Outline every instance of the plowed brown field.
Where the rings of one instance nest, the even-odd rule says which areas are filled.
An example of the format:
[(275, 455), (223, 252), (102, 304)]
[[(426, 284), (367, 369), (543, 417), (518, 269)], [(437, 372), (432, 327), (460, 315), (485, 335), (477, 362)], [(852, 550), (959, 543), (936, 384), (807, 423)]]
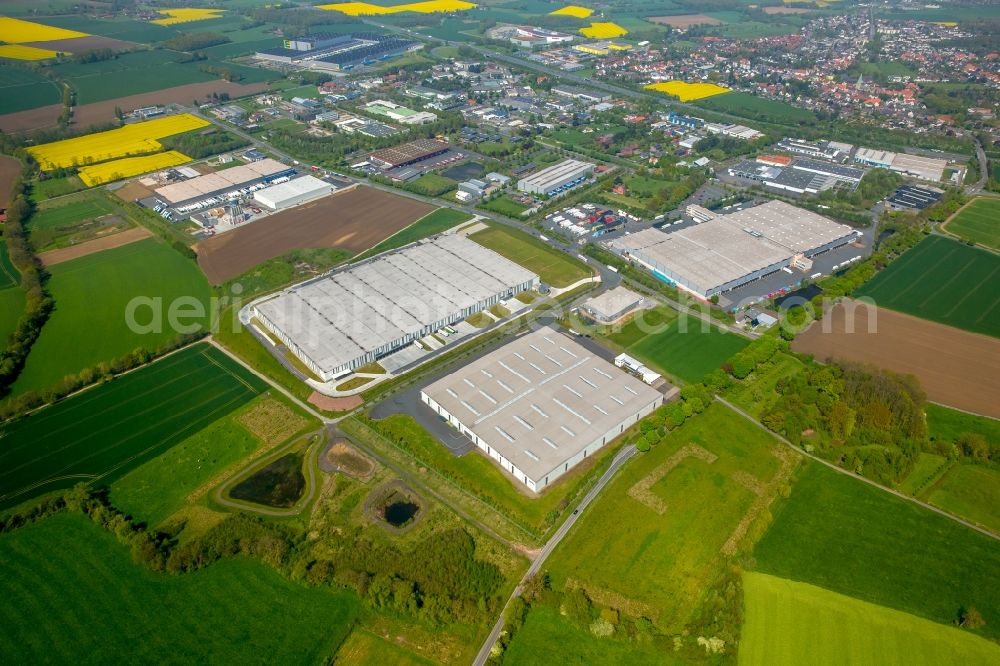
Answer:
[(19, 174), (21, 169), (21, 164), (17, 159), (9, 156), (0, 155), (0, 210), (5, 209), (9, 202), (10, 196), (14, 181)]
[[(1000, 418), (1000, 340), (954, 328), (885, 309), (868, 308), (849, 300), (847, 309), (842, 303), (832, 307), (821, 321), (815, 323), (791, 344), (794, 351), (813, 354), (818, 360), (843, 359), (868, 363), (902, 373), (909, 373), (918, 377), (930, 400), (975, 413)], [(869, 319), (876, 311), (874, 333), (869, 333)], [(848, 311), (852, 303), (854, 315), (852, 328)]]
[[(177, 86), (153, 92), (122, 97), (75, 107), (73, 117), (74, 124), (82, 129), (95, 124), (114, 121), (116, 106), (126, 112), (148, 106), (175, 103), (190, 105), (193, 100), (205, 100), (213, 93), (226, 93), (235, 98), (258, 93), (268, 89), (268, 84), (243, 85), (221, 80)], [(7, 114), (0, 116), (0, 130), (11, 132), (29, 130), (55, 126), (62, 108), (59, 104)]]
[(95, 35), (70, 39), (33, 42), (25, 45), (59, 52), (78, 53), (99, 49), (110, 49), (116, 51), (126, 50), (138, 47), (135, 43)]
[(240, 275), (266, 260), (286, 254), (296, 249), (338, 247), (355, 252), (367, 250), (433, 210), (435, 206), (361, 185), (270, 216), (241, 228), (207, 239), (196, 247), (199, 265), (212, 284), (219, 284)]

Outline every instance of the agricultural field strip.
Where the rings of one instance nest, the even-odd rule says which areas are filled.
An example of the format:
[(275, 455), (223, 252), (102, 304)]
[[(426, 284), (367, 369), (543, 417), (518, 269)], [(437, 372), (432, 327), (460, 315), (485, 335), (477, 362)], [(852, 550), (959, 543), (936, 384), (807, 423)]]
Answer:
[[(104, 448), (92, 451), (90, 455), (75, 460), (72, 464), (57, 470), (54, 476), (38, 482), (33, 485), (40, 485), (61, 478), (60, 473), (105, 452), (112, 450), (137, 437), (141, 436), (167, 422), (184, 416), (192, 411), (199, 410), (207, 404), (227, 395), (233, 391), (229, 390), (211, 399), (195, 405), (181, 412), (169, 415), (165, 418), (155, 421), (141, 430), (135, 431), (131, 435)], [(56, 455), (83, 442), (93, 439), (107, 431), (111, 426), (91, 431), (88, 436), (71, 440), (71, 443), (59, 449), (46, 452), (46, 456)], [(223, 404), (222, 408), (213, 410), (206, 414), (210, 416), (218, 413), (238, 401), (244, 396), (244, 392), (237, 387), (239, 395)], [(14, 473), (26, 466), (38, 462), (41, 458), (34, 458), (21, 465), (7, 469), (5, 473)], [(174, 395), (177, 398), (182, 398), (200, 389), (196, 387)], [(137, 417), (157, 411), (160, 407), (156, 406), (136, 413)], [(123, 464), (148, 451), (158, 445), (154, 445), (121, 462)], [(113, 471), (121, 465), (110, 468), (99, 475), (87, 475), (97, 478)], [(185, 433), (191, 426), (186, 426), (176, 432)], [(179, 378), (174, 381), (180, 381), (185, 378)], [(29, 489), (34, 486), (30, 486), (21, 490)], [(167, 385), (174, 383), (170, 381)]]
[[(49, 477), (17, 490), (13, 495), (20, 494), (39, 485), (57, 480), (61, 473), (85, 461), (115, 448), (165, 424), (206, 406), (224, 397), (229, 399), (219, 407), (206, 414), (212, 416), (229, 408), (254, 390), (246, 381), (208, 356), (208, 348), (197, 354), (225, 373), (217, 376), (221, 381), (228, 377), (239, 381), (236, 394), (230, 388), (220, 394), (212, 394), (206, 391), (208, 398), (178, 413), (169, 413), (163, 418), (150, 422), (142, 429), (116, 441), (112, 445), (93, 451), (85, 457), (76, 459), (70, 464), (61, 468)], [(97, 438), (120, 426), (121, 421), (112, 421), (101, 427), (95, 427), (82, 437), (68, 437), (69, 443), (57, 449), (48, 451), (41, 457), (29, 458), (19, 465), (6, 468), (0, 477), (8, 476), (30, 465), (36, 464), (47, 457), (59, 454), (68, 449)], [(73, 399), (67, 408), (55, 412), (44, 410), (32, 418), (31, 425), (44, 427), (45, 423), (52, 418), (66, 420), (67, 416), (89, 408), (92, 402), (103, 400), (104, 396), (99, 389), (92, 389)], [(54, 438), (69, 431), (74, 432), (85, 430), (92, 421), (106, 418), (104, 412), (96, 411), (45, 433), (46, 438)], [(179, 382), (191, 382), (191, 375), (183, 375), (159, 384), (147, 390), (135, 393), (119, 402), (118, 407), (144, 401), (149, 395), (157, 393)], [(188, 358), (174, 354), (180, 361), (170, 362), (166, 359), (146, 367), (145, 379), (159, 375), (174, 368), (177, 364), (187, 362)], [(210, 384), (193, 382), (189, 389), (173, 394), (175, 400), (206, 389)], [(5, 455), (16, 454), (27, 448), (38, 447), (38, 439), (5, 448)], [(157, 443), (93, 477), (100, 478), (162, 443)], [(139, 418), (161, 409), (159, 404), (133, 413), (133, 418)], [(188, 425), (176, 432), (183, 434), (192, 428)], [(202, 423), (200, 419), (193, 423), (200, 429)]]

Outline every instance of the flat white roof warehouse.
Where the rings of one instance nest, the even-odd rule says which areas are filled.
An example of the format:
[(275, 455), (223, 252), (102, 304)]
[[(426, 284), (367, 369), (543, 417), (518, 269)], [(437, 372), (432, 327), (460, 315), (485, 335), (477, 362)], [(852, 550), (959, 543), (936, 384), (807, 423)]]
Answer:
[(593, 353), (582, 345), (551, 327), (545, 327), (520, 337), (424, 388), (421, 393), (422, 401), (466, 434), (488, 455), (532, 490), (540, 490), (622, 433), (625, 429), (663, 403), (663, 394)]
[(308, 367), (325, 381), (372, 361), (444, 326), (459, 321), (537, 284), (539, 276), (461, 235), (443, 235), (295, 286), (251, 305), (251, 312)]
[(714, 218), (695, 226), (671, 233), (649, 229), (612, 241), (612, 247), (629, 255), (673, 283), (705, 297), (733, 289), (789, 265), (796, 255), (812, 256), (847, 243), (855, 237), (852, 229), (815, 213), (775, 200), (757, 206)]

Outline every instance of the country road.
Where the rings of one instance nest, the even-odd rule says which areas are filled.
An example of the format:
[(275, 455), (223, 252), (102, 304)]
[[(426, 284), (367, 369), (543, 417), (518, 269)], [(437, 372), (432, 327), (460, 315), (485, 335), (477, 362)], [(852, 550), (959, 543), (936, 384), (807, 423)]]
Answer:
[(617, 454), (609, 467), (596, 483), (579, 503), (574, 511), (563, 523), (546, 543), (520, 580), (505, 604), (493, 628), (481, 648), (474, 661), (474, 666), (483, 666), (489, 658), (490, 652), (504, 626), (506, 612), (512, 601), (521, 594), (526, 581), (540, 571), (543, 564), (576, 522), (590, 503), (603, 489), (622, 466), (638, 452), (633, 445), (629, 445)]

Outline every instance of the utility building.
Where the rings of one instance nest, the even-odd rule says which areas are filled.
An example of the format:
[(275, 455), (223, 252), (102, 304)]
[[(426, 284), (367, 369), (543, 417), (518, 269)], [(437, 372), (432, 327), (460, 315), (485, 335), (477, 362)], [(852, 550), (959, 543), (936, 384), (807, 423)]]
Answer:
[(334, 188), (331, 184), (309, 175), (305, 175), (258, 191), (253, 194), (253, 199), (259, 204), (273, 211), (282, 210), (325, 196), (333, 192)]
[(249, 314), (285, 344), (301, 362), (324, 381), (330, 381), (434, 332), (537, 285), (539, 280), (537, 275), (463, 236), (444, 235), (329, 273), (254, 302), (249, 307)]
[(594, 171), (595, 165), (590, 163), (572, 159), (567, 160), (546, 168), (519, 180), (517, 187), (521, 191), (532, 194), (551, 195), (558, 194), (583, 182)]
[(665, 395), (601, 358), (550, 326), (522, 336), (422, 389), (421, 400), (532, 491), (540, 491), (620, 435), (623, 431), (663, 403)]

